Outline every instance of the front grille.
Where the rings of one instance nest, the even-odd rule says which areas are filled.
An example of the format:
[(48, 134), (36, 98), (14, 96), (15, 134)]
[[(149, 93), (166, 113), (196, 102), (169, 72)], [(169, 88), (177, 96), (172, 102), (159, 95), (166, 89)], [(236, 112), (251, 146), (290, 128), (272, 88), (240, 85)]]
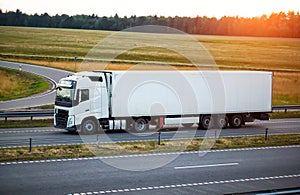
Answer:
[(68, 111), (59, 109), (58, 110), (55, 116), (56, 122), (56, 126), (62, 128), (66, 128), (67, 126), (68, 115)]

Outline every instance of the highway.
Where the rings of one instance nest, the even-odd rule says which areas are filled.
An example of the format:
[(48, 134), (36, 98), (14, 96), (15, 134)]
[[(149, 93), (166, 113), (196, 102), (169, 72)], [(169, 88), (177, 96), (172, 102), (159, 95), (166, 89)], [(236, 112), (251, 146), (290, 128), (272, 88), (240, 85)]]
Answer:
[[(67, 131), (50, 127), (44, 127), (42, 128), (29, 128), (7, 129), (0, 129), (0, 148), (23, 146), (28, 146), (29, 138), (32, 138), (34, 146), (41, 145), (79, 144), (83, 143), (82, 137), (84, 139), (84, 143), (91, 143), (117, 142), (128, 142), (144, 140), (157, 140), (158, 134), (157, 132), (150, 132), (137, 134), (124, 132), (125, 131), (108, 132), (105, 134), (87, 136), (87, 138), (77, 133), (68, 133)], [(300, 133), (300, 121), (299, 117), (294, 119), (276, 119), (268, 121), (259, 121), (252, 123), (247, 123), (247, 125), (239, 129), (225, 129), (220, 132), (220, 136), (224, 137), (237, 136), (265, 135), (266, 128), (268, 128), (268, 134), (289, 134)], [(207, 131), (197, 130), (195, 126), (194, 128), (182, 128), (178, 131), (174, 128), (166, 129), (161, 132), (161, 139), (163, 140), (178, 139), (207, 137), (216, 135), (214, 130)]]
[[(54, 84), (55, 85), (61, 78), (65, 77), (70, 74), (71, 74), (71, 72), (63, 70), (52, 68), (46, 67), (27, 64), (21, 63), (2, 61), (0, 61), (0, 66), (2, 67), (15, 69), (24, 71), (38, 75), (44, 77)], [(0, 110), (6, 110), (22, 108), (29, 107), (34, 107), (42, 105), (54, 104), (55, 94), (55, 90), (52, 89), (48, 91), (43, 93), (20, 99), (5, 101), (0, 102)]]
[[(221, 194), (228, 194), (246, 192), (261, 191), (275, 189), (297, 188), (299, 194), (300, 174), (300, 165), (299, 167), (300, 153), (299, 146), (288, 146), (282, 147), (251, 148), (227, 150), (218, 150), (209, 152), (203, 155), (198, 152), (188, 152), (179, 154), (173, 153), (168, 153), (120, 156), (83, 158), (29, 161), (12, 162), (0, 163), (0, 184), (1, 182), (0, 194), (104, 194)], [(165, 159), (175, 157), (170, 163), (164, 164), (159, 164)], [(153, 164), (158, 167), (151, 169)]]

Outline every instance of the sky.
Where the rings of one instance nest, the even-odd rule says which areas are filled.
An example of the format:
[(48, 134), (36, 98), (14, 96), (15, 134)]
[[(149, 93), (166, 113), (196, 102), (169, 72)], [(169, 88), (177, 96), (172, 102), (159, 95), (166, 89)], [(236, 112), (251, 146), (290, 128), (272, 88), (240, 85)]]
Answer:
[(3, 12), (8, 11), (16, 11), (16, 9), (20, 9), (23, 13), (32, 14), (38, 13), (39, 14), (48, 13), (49, 15), (64, 14), (72, 15), (83, 14), (90, 15), (95, 14), (99, 16), (113, 16), (117, 13), (120, 17), (127, 16), (129, 17), (133, 15), (140, 16), (147, 16), (151, 15), (164, 16), (191, 16), (189, 17), (202, 16), (215, 17), (219, 18), (223, 16), (232, 16), (249, 17), (260, 16), (264, 14), (269, 15), (273, 12), (290, 11), (300, 12), (300, 0), (0, 0), (0, 7)]

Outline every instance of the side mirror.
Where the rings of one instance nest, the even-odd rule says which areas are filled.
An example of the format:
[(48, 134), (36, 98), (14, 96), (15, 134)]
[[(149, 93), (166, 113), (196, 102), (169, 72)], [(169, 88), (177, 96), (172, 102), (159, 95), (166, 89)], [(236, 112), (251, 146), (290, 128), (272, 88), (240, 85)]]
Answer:
[(56, 91), (58, 89), (60, 91), (63, 89), (60, 87), (56, 87)]
[(99, 81), (102, 82), (103, 82), (103, 77), (99, 77)]

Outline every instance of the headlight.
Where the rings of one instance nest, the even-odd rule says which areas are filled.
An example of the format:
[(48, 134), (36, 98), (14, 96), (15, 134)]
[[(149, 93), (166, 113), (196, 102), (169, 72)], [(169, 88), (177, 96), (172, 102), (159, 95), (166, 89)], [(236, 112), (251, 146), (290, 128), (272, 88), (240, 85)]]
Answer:
[(68, 118), (68, 122), (67, 127), (71, 127), (75, 125), (74, 116), (69, 116)]

